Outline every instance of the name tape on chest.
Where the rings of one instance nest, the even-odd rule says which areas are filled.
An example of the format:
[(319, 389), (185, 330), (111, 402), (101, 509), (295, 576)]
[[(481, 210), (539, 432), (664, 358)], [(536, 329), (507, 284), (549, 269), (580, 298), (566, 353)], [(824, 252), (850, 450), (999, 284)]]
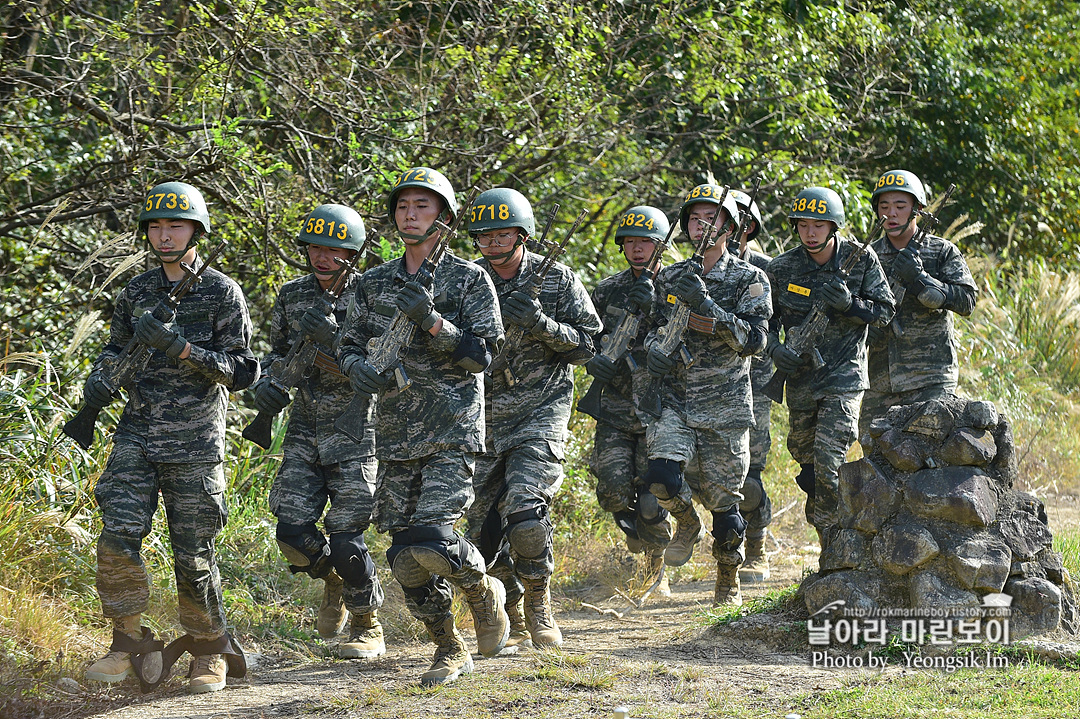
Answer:
[(810, 296), (811, 290), (808, 288), (797, 285), (793, 283), (789, 283), (787, 290), (794, 293), (804, 296)]

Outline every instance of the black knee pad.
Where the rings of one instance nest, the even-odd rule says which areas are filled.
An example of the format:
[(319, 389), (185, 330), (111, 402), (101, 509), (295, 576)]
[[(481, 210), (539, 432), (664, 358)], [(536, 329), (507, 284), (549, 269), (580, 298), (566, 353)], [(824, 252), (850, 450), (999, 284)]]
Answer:
[(656, 496), (644, 488), (639, 488), (637, 497), (636, 510), (638, 520), (644, 524), (649, 525), (655, 525), (664, 521), (668, 516), (668, 511), (659, 505)]
[(739, 504), (740, 512), (745, 516), (756, 510), (761, 506), (765, 493), (763, 485), (760, 477), (760, 470), (751, 469), (748, 473), (743, 486), (742, 493), (744, 498)]
[(279, 548), (290, 564), (290, 571), (294, 573), (306, 573), (315, 578), (322, 578), (328, 575), (333, 565), (330, 558), (331, 549), (325, 537), (314, 524), (298, 525), (279, 522), (276, 528), (276, 538)]
[(801, 466), (801, 472), (796, 476), (795, 480), (797, 484), (807, 495), (812, 500), (815, 496), (815, 469), (813, 464), (805, 464)]
[(363, 532), (345, 532), (330, 534), (330, 554), (331, 562), (338, 574), (345, 583), (355, 587), (364, 587), (369, 585), (375, 575), (376, 569), (365, 542)]
[(516, 512), (507, 517), (507, 525), (505, 533), (511, 549), (514, 554), (529, 559), (537, 559), (542, 558), (551, 551), (553, 528), (548, 518), (547, 507), (543, 505), (538, 506)]
[(634, 539), (639, 539), (636, 523), (637, 516), (635, 512), (628, 510), (623, 510), (618, 512), (613, 513), (613, 517), (617, 526), (628, 537)]
[(726, 510), (713, 512), (713, 532), (714, 539), (719, 547), (727, 551), (736, 551), (744, 540), (747, 524), (739, 512), (738, 505), (733, 505)]
[(649, 491), (659, 499), (668, 500), (678, 496), (683, 484), (683, 476), (679, 462), (668, 459), (651, 459), (648, 463), (648, 467), (644, 478), (644, 482)]
[(394, 534), (392, 538), (392, 544), (386, 554), (388, 563), (393, 567), (396, 558), (403, 551), (410, 550), (415, 560), (431, 572), (441, 576), (448, 576), (460, 569), (467, 552), (464, 539), (453, 530), (452, 526), (414, 526)]

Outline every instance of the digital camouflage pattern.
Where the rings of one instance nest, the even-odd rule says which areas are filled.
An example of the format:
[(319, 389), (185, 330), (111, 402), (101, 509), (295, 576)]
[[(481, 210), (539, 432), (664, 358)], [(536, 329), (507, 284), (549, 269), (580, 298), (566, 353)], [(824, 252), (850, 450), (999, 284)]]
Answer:
[[(464, 331), (488, 343), (492, 353), (502, 340), (503, 330), (494, 288), (486, 273), (472, 263), (446, 253), (435, 268), (433, 285), (434, 307), (444, 321), (438, 336), (417, 330), (410, 347), (402, 353), (402, 365), (413, 385), (401, 392), (392, 380), (379, 395), (376, 416), (376, 455), (380, 460), (405, 461), (427, 456), (448, 448), (480, 453), (485, 448), (484, 389), (480, 377), (456, 365), (452, 358)], [(346, 365), (350, 356), (365, 357), (368, 340), (385, 332), (396, 310), (395, 300), (405, 283), (416, 277), (406, 272), (403, 256), (362, 273), (357, 286), (356, 297), (339, 344), (339, 362)]]
[[(771, 447), (770, 418), (772, 401), (761, 391), (772, 377), (774, 368), (770, 357), (763, 352), (751, 357), (751, 380), (754, 424), (750, 429), (750, 469), (764, 469)], [(765, 271), (771, 257), (747, 247), (745, 253), (739, 258)]]
[[(630, 346), (628, 353), (637, 362), (638, 370), (632, 373), (626, 359), (619, 360), (618, 372), (610, 383), (606, 385), (601, 398), (601, 417), (597, 420), (626, 432), (644, 434), (644, 427), (637, 415), (634, 395), (634, 373), (640, 381), (647, 381), (645, 339), (652, 327), (650, 319), (647, 315), (640, 323), (637, 336)], [(637, 279), (631, 269), (627, 269), (602, 280), (594, 289), (592, 295), (593, 305), (602, 318), (605, 332), (615, 331), (628, 311), (627, 294)], [(596, 348), (599, 352), (599, 334), (595, 339)]]
[[(136, 438), (144, 443), (151, 461), (181, 463), (223, 461), (225, 452), (225, 422), (229, 391), (242, 391), (259, 377), (258, 361), (249, 348), (252, 327), (243, 292), (235, 282), (214, 268), (206, 268), (201, 280), (179, 303), (175, 323), (191, 346), (190, 356), (184, 360), (172, 360), (159, 350), (153, 351), (146, 369), (140, 373), (135, 390), (128, 388), (128, 400), (116, 429), (115, 438)], [(151, 311), (167, 295), (172, 286), (161, 267), (157, 267), (135, 277), (119, 295), (114, 310), (108, 343), (95, 363), (96, 369), (107, 356), (117, 357), (134, 333), (135, 315)]]

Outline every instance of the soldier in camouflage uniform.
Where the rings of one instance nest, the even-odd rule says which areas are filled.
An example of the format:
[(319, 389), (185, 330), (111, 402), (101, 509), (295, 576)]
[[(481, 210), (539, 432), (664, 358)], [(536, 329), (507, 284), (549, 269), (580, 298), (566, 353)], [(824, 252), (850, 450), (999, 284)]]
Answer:
[[(387, 558), (413, 616), (423, 622), (437, 647), (432, 665), (420, 680), (426, 685), (449, 682), (473, 669), (471, 656), (453, 621), (451, 583), (463, 591), (472, 611), (479, 652), (492, 657), (503, 648), (509, 633), (503, 585), (485, 572), (485, 562), (476, 547), (452, 529), (473, 498), (472, 482), (476, 456), (484, 447), (484, 395), (481, 375), (503, 335), (495, 291), (488, 276), (473, 264), (448, 253), (439, 258), (432, 277), (422, 275), (424, 263), (444, 232), (436, 222), (451, 224), (460, 210), (451, 184), (439, 171), (417, 166), (400, 175), (388, 196), (388, 213), (405, 243), (405, 255), (362, 274), (339, 348), (339, 363), (358, 394), (379, 397), (376, 418), (376, 455), (379, 461), (376, 513), (378, 528), (393, 535)], [(400, 351), (400, 367), (412, 384), (395, 384), (390, 368), (383, 375), (368, 363), (368, 342), (386, 332), (396, 316), (404, 316), (416, 326), (411, 344)]]
[[(338, 279), (342, 264), (363, 248), (366, 232), (361, 216), (349, 207), (332, 204), (318, 206), (302, 220), (298, 240), (312, 273), (286, 283), (280, 291), (272, 313), (270, 352), (262, 361), (264, 376), (304, 338), (319, 345), (313, 368), (297, 388), (282, 449), (284, 458), (270, 492), (269, 507), (277, 519), (276, 539), (293, 572), (303, 572), (324, 581), (324, 599), (319, 612), (317, 629), (324, 638), (336, 637), (352, 612), (352, 636), (337, 649), (342, 658), (372, 658), (385, 653), (385, 641), (376, 613), (383, 601), (383, 592), (363, 535), (373, 518), (377, 467), (374, 431), (374, 402), (361, 400), (364, 414), (353, 418), (359, 443), (333, 426), (356, 396), (347, 377), (342, 374), (335, 359), (339, 328), (359, 279), (352, 274), (331, 307), (327, 291)], [(261, 411), (274, 416), (290, 403), (290, 397), (267, 375), (254, 385), (255, 404)], [(316, 525), (329, 501), (331, 505), (324, 521), (329, 540)]]
[(885, 236), (873, 244), (896, 295), (903, 288), (903, 299), (891, 324), (885, 330), (871, 329), (868, 368), (870, 386), (863, 398), (858, 431), (865, 447), (870, 424), (893, 406), (915, 403), (954, 394), (958, 380), (957, 342), (951, 313), (966, 317), (974, 310), (978, 289), (964, 259), (955, 244), (934, 235), (924, 235), (917, 249), (910, 242), (918, 230), (918, 211), (927, 204), (925, 189), (917, 176), (907, 170), (890, 170), (879, 178), (872, 195), (875, 216), (886, 216)]
[[(637, 374), (640, 383), (646, 374), (644, 341), (651, 327), (650, 320), (655, 289), (649, 274), (644, 272), (658, 244), (667, 238), (669, 223), (662, 211), (652, 206), (631, 207), (620, 216), (615, 236), (629, 265), (627, 269), (600, 282), (592, 293), (593, 304), (599, 313), (610, 336), (629, 315), (641, 315), (636, 337), (632, 339), (625, 361), (613, 362), (598, 352), (586, 366), (587, 370), (603, 388), (597, 416), (591, 469), (597, 478), (596, 493), (601, 509), (612, 514), (618, 527), (625, 533), (627, 546), (631, 552), (643, 552), (648, 559), (649, 577), (663, 571), (664, 551), (673, 537), (667, 511), (662, 508), (643, 483), (648, 457), (644, 426), (637, 415), (633, 393), (633, 375)], [(660, 594), (669, 595), (666, 578), (661, 574)]]
[[(770, 568), (764, 548), (767, 530), (772, 518), (772, 505), (761, 478), (771, 447), (770, 416), (772, 401), (761, 391), (773, 375), (772, 361), (764, 352), (751, 357), (751, 378), (754, 424), (750, 429), (750, 464), (742, 492), (744, 497), (740, 505), (740, 512), (746, 521), (745, 559), (738, 572), (742, 582), (762, 582), (770, 577)], [(765, 270), (771, 258), (752, 246), (760, 247), (756, 241), (762, 229), (762, 219), (758, 205), (746, 192), (732, 189), (731, 194), (744, 218), (751, 213), (741, 238), (732, 237), (728, 250), (743, 261)]]
[[(866, 362), (866, 325), (884, 327), (893, 317), (894, 299), (875, 253), (869, 249), (858, 261), (845, 282), (836, 276), (837, 270), (860, 245), (837, 234), (846, 222), (842, 201), (833, 190), (812, 186), (797, 195), (788, 216), (800, 245), (771, 260), (768, 266), (775, 312), (770, 328), (768, 351), (778, 369), (789, 374), (786, 399), (789, 412), (788, 448), (793, 459), (802, 466), (796, 482), (807, 494), (806, 517), (818, 531), (823, 551), (838, 528), (838, 469), (856, 436), (860, 400), (867, 385)], [(780, 328), (788, 330), (802, 323), (819, 297), (830, 308), (831, 320), (818, 348), (825, 365), (814, 370), (807, 356), (799, 356), (779, 341)]]
[(199, 190), (185, 183), (169, 182), (151, 188), (139, 218), (139, 227), (162, 266), (137, 275), (117, 298), (108, 342), (86, 382), (84, 397), (92, 406), (104, 406), (114, 399), (99, 370), (105, 358), (116, 357), (133, 337), (153, 351), (147, 367), (139, 376), (115, 430), (113, 450), (94, 490), (104, 524), (97, 544), (97, 588), (105, 616), (113, 620), (113, 643), (109, 653), (86, 670), (87, 679), (114, 683), (143, 670), (142, 660), (160, 654), (149, 629), (141, 627), (141, 616), (149, 602), (149, 580), (141, 555), (142, 540), (150, 533), (160, 491), (166, 508), (177, 585), (179, 616), (193, 659), (188, 689), (198, 694), (223, 688), (228, 675), (243, 674), (242, 656), (227, 633), (221, 586), (213, 546), (227, 519), (224, 470), (225, 422), (229, 392), (245, 389), (259, 377), (259, 364), (249, 348), (252, 327), (243, 293), (236, 283), (214, 268), (207, 268), (195, 288), (181, 300), (174, 321), (165, 324), (150, 313), (184, 275), (182, 262), (196, 269), (201, 263), (195, 243), (211, 229), (205, 203)]
[(526, 290), (543, 258), (525, 249), (525, 241), (536, 232), (532, 206), (522, 194), (506, 187), (481, 192), (469, 215), (469, 232), (483, 256), (475, 262), (495, 284), (504, 323), (523, 328), (521, 343), (509, 349), (507, 368), (488, 371), (487, 422), (487, 450), (480, 460), (474, 480), (477, 501), (467, 513), (470, 536), (480, 538), (493, 572), (507, 586), (507, 607), (512, 619), (511, 652), (530, 639), (534, 647), (557, 646), (563, 641), (550, 604), (550, 576), (554, 569), (550, 504), (562, 481), (564, 453), (573, 396), (573, 364), (583, 364), (593, 357), (592, 336), (601, 330), (602, 324), (582, 283), (568, 267), (555, 262), (544, 278), (538, 298), (534, 300)]
[[(696, 246), (709, 224), (719, 227), (716, 242), (705, 251), (702, 268), (692, 258), (665, 268), (657, 277), (656, 327), (646, 339), (648, 374), (662, 379), (661, 417), (649, 421), (647, 431), (649, 462), (645, 480), (650, 490), (679, 522), (678, 533), (667, 549), (667, 562), (676, 566), (689, 560), (695, 543), (704, 535), (692, 503), (693, 496), (712, 514), (713, 555), (718, 567), (713, 601), (717, 604), (741, 604), (738, 568), (742, 561), (746, 524), (738, 509), (749, 464), (749, 428), (754, 424), (749, 358), (764, 349), (771, 310), (769, 284), (764, 272), (727, 252), (727, 241), (738, 225), (740, 215), (734, 198), (712, 183), (694, 187), (686, 196), (680, 212), (680, 227)], [(692, 310), (683, 342), (694, 361), (689, 367), (655, 347), (679, 301)], [(690, 541), (678, 542), (680, 533)]]

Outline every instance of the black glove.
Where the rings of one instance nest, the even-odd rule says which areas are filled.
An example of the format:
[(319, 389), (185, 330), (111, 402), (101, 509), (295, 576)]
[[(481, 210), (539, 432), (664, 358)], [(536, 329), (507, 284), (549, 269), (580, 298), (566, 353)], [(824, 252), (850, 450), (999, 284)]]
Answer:
[(406, 283), (396, 299), (396, 304), (398, 308), (419, 326), (421, 330), (428, 331), (436, 324), (440, 316), (434, 309), (433, 293), (414, 280)]
[(502, 305), (502, 313), (509, 321), (522, 327), (527, 331), (532, 330), (540, 320), (543, 314), (540, 300), (530, 298), (528, 294), (519, 290), (514, 290)]
[(626, 298), (627, 305), (629, 310), (633, 311), (635, 307), (646, 313), (651, 310), (654, 293), (654, 285), (650, 278), (643, 273), (631, 286)]
[(272, 383), (270, 377), (264, 377), (253, 385), (254, 395), (254, 403), (259, 412), (270, 415), (275, 415), (281, 412), (290, 402), (290, 396), (282, 391)]
[(107, 386), (101, 372), (95, 370), (90, 373), (85, 383), (83, 391), (83, 399), (86, 405), (97, 408), (102, 408), (108, 405), (115, 398)]
[(772, 358), (775, 365), (779, 370), (788, 374), (792, 374), (798, 371), (805, 363), (802, 357), (789, 349), (784, 344), (779, 344), (774, 349), (772, 353)]
[(349, 367), (349, 377), (351, 385), (356, 393), (370, 397), (378, 394), (381, 389), (387, 385), (389, 378), (382, 375), (363, 359), (358, 359)]
[(669, 374), (675, 369), (676, 362), (675, 358), (667, 356), (656, 348), (650, 348), (647, 354), (647, 369), (651, 377), (659, 379)]
[(602, 355), (596, 354), (586, 365), (586, 369), (589, 374), (596, 378), (596, 380), (602, 383), (610, 383), (616, 375), (617, 371), (616, 365), (610, 360)]
[(923, 264), (920, 256), (909, 247), (905, 247), (898, 254), (894, 264), (894, 270), (896, 275), (905, 285), (910, 287), (916, 280), (923, 271)]
[(710, 299), (703, 279), (695, 273), (687, 272), (681, 275), (672, 286), (672, 293), (694, 310), (699, 312), (706, 300)]
[(333, 315), (327, 315), (320, 307), (309, 307), (301, 317), (299, 322), (302, 332), (309, 338), (317, 343), (332, 348), (339, 329), (337, 321)]
[(846, 312), (852, 306), (852, 296), (850, 291), (846, 284), (837, 278), (833, 278), (820, 289), (822, 297), (829, 306), (840, 312)]
[(146, 312), (138, 318), (135, 327), (135, 336), (138, 341), (147, 346), (164, 352), (170, 359), (177, 359), (188, 344), (174, 324), (166, 325), (154, 317), (151, 312)]

